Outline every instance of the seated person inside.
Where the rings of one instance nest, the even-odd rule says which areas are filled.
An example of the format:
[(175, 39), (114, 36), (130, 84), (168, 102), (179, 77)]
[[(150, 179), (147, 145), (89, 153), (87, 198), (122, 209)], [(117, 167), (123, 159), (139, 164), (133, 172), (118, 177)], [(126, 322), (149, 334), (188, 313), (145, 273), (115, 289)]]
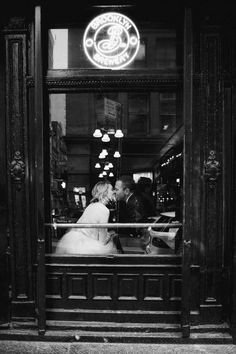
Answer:
[[(132, 177), (128, 175), (123, 175), (117, 179), (114, 190), (115, 196), (117, 203), (117, 222), (124, 223), (137, 223), (148, 222), (148, 217), (153, 215), (150, 215), (150, 211), (147, 207), (144, 196), (136, 190), (136, 186), (134, 181)], [(149, 237), (147, 229), (141, 228), (121, 228), (118, 230), (120, 242), (124, 253), (145, 253), (145, 249), (147, 242), (148, 244)]]
[[(57, 245), (55, 252), (57, 254), (79, 254), (98, 255), (117, 254), (118, 251), (113, 240), (112, 234), (105, 228), (72, 228), (62, 236)], [(92, 198), (89, 205), (87, 206), (82, 215), (76, 223), (90, 223), (95, 224), (108, 223), (110, 212), (107, 206), (110, 201), (114, 200), (114, 195), (113, 188), (109, 181), (99, 181), (92, 189)]]

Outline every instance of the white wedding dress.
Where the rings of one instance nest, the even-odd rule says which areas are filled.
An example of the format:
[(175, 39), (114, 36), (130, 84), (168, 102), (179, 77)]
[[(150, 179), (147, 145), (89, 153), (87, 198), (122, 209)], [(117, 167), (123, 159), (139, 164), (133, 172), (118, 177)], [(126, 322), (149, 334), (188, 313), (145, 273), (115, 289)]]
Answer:
[[(114, 254), (118, 253), (116, 246), (114, 244), (113, 240), (109, 238), (108, 232), (106, 228), (73, 228), (66, 232), (63, 236), (59, 241), (56, 247), (55, 254), (76, 254), (101, 255)], [(109, 218), (109, 209), (105, 205), (100, 202), (96, 202), (88, 205), (88, 207), (84, 211), (82, 215), (76, 223), (107, 223)]]

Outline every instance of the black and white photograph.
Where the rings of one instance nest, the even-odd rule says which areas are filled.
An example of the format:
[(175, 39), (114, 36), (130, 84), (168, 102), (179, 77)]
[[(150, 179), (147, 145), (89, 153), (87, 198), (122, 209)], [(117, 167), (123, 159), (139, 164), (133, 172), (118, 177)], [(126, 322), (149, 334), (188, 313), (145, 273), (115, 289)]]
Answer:
[(86, 0), (9, 0), (1, 4), (0, 19), (0, 309), (0, 354), (178, 354), (236, 354), (236, 37), (236, 6), (231, 2), (204, 0), (194, 1)]

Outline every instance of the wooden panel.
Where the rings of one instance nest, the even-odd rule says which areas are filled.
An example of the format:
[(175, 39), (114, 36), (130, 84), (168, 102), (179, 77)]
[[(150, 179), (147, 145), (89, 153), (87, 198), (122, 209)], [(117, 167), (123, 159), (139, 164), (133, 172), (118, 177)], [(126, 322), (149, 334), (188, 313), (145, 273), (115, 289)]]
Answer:
[(175, 274), (170, 274), (169, 277), (169, 297), (170, 301), (181, 300), (181, 289), (182, 281), (181, 277), (177, 277), (179, 276)]
[(202, 127), (201, 136), (202, 174), (202, 187), (201, 210), (201, 237), (202, 251), (201, 266), (204, 271), (201, 281), (201, 311), (203, 321), (208, 321), (210, 317), (212, 321), (220, 321), (221, 317), (221, 298), (219, 288), (221, 273), (223, 238), (222, 220), (223, 210), (222, 180), (221, 176), (223, 143), (222, 128), (222, 119), (223, 115), (222, 106), (223, 99), (222, 94), (222, 85), (220, 72), (221, 60), (221, 39), (220, 35), (217, 31), (209, 28), (201, 37), (201, 64), (202, 76), (200, 82), (202, 97), (201, 95), (202, 113), (201, 121)]
[(176, 257), (172, 257), (161, 258), (157, 257), (147, 256), (143, 258), (139, 256), (129, 257), (104, 257), (97, 259), (93, 256), (86, 260), (86, 257), (81, 257), (76, 261), (76, 257), (72, 257), (64, 258), (48, 256), (46, 268), (47, 276), (47, 308), (83, 309), (138, 310), (148, 311), (165, 310), (174, 311), (180, 309), (181, 293), (181, 269), (180, 258)]
[(138, 300), (138, 274), (131, 274), (127, 273), (129, 274), (118, 274), (118, 300)]
[(88, 276), (86, 273), (76, 274), (72, 274), (68, 273), (67, 276), (67, 283), (68, 287), (67, 289), (68, 293), (68, 298), (71, 299), (87, 299), (88, 297)]
[[(0, 174), (0, 196), (1, 194), (0, 203), (0, 282), (1, 286), (0, 297), (0, 323), (8, 323), (10, 314), (9, 307), (9, 283), (8, 281), (9, 277), (8, 254), (7, 250), (8, 246), (8, 233), (7, 235), (8, 224), (7, 194), (6, 184), (7, 186), (7, 175), (5, 167), (7, 165), (6, 160), (6, 123), (4, 118), (6, 113), (5, 110), (5, 64), (4, 57), (2, 54), (0, 57), (0, 104), (1, 108), (0, 131), (0, 167), (1, 165)], [(4, 42), (2, 37), (0, 43), (1, 48), (4, 48)]]
[(54, 295), (58, 297), (58, 298), (62, 298), (62, 274), (58, 273), (59, 274), (55, 273), (53, 274), (49, 274), (47, 278), (47, 286), (48, 294), (50, 295)]
[(95, 300), (111, 300), (113, 296), (112, 286), (112, 282), (113, 274), (101, 273), (93, 273), (92, 276), (92, 298)]
[[(15, 18), (9, 26), (5, 29), (6, 57), (6, 115), (7, 137), (7, 154), (8, 176), (8, 202), (9, 214), (10, 236), (12, 274), (11, 274), (13, 309), (13, 317), (18, 314), (14, 313), (17, 307), (22, 305), (31, 309), (33, 315), (32, 298), (33, 300), (32, 275), (30, 221), (29, 188), (29, 171), (28, 126), (27, 108), (26, 99), (26, 84), (25, 79), (27, 74), (26, 49), (26, 38), (27, 32), (25, 28), (24, 21)], [(29, 300), (29, 306), (26, 305)], [(24, 315), (29, 315), (29, 312)]]
[(155, 275), (149, 274), (143, 274), (144, 286), (143, 288), (144, 300), (148, 301), (149, 300), (161, 300), (161, 302), (164, 298), (164, 274), (159, 274)]

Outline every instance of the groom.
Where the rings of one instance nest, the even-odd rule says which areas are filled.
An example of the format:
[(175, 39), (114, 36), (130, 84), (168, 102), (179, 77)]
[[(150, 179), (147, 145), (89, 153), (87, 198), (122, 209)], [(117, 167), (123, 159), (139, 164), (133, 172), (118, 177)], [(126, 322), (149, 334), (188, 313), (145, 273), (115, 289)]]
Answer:
[[(141, 195), (137, 194), (135, 190), (135, 183), (132, 177), (128, 175), (123, 175), (116, 180), (114, 191), (114, 194), (119, 206), (118, 205), (118, 209), (117, 222), (126, 223), (138, 223), (147, 221), (146, 217), (145, 212), (144, 202)], [(124, 228), (119, 229), (119, 233), (123, 233), (127, 234), (132, 237), (140, 237), (142, 232), (141, 228)]]

